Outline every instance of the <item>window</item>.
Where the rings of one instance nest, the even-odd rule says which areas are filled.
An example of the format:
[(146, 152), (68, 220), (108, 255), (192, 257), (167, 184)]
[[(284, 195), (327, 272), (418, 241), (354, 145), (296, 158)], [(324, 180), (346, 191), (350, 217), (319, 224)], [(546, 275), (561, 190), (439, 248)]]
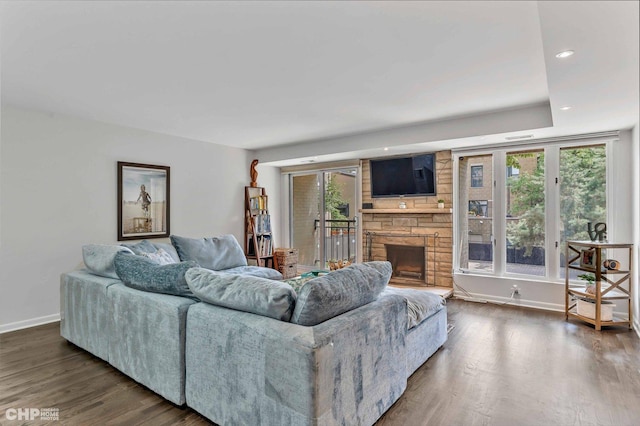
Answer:
[[(587, 223), (607, 222), (607, 151), (605, 143), (582, 143), (578, 141), (562, 142), (528, 147), (517, 151), (507, 147), (456, 154), (457, 192), (458, 205), (462, 210), (457, 216), (455, 228), (456, 253), (455, 266), (464, 270), (501, 276), (510, 275), (545, 277), (550, 280), (564, 278), (564, 254), (566, 240), (588, 240)], [(480, 187), (485, 169), (490, 183)]]
[(490, 203), (493, 198), (493, 190), (492, 185), (482, 186), (483, 171), (485, 166), (490, 176), (494, 157), (490, 154), (460, 157), (458, 168), (460, 186), (459, 197), (459, 205), (469, 207), (460, 224), (460, 233), (464, 235), (461, 248), (459, 252), (459, 262), (461, 268), (472, 271), (493, 272), (494, 268), (493, 243), (494, 238), (493, 221), (493, 214)]
[(471, 180), (471, 187), (474, 188), (478, 188), (483, 187), (483, 166), (481, 165), (477, 165), (475, 166), (471, 166), (471, 170), (470, 174)]
[(488, 214), (488, 200), (470, 200), (469, 205), (468, 212), (469, 210), (469, 215), (486, 217)]
[(511, 273), (542, 276), (546, 276), (545, 259), (545, 184), (544, 151), (540, 149), (531, 151), (511, 152), (506, 153), (507, 176), (506, 185), (506, 271)]
[[(559, 254), (561, 266), (564, 265), (565, 242), (569, 240), (589, 240), (587, 229), (587, 223), (607, 222), (606, 207), (606, 152), (604, 144), (590, 147), (565, 148), (560, 150), (560, 243), (561, 250)], [(559, 272), (560, 277), (564, 278), (566, 270), (562, 267)], [(572, 269), (573, 278), (581, 273)]]

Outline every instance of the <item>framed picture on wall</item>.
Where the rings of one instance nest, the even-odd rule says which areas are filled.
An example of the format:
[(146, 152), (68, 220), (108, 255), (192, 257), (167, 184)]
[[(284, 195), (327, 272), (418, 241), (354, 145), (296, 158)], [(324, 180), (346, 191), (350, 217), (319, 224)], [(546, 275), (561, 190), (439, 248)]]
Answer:
[(118, 162), (117, 185), (118, 207), (118, 241), (152, 238), (161, 238), (170, 236), (170, 168), (166, 166), (122, 162)]

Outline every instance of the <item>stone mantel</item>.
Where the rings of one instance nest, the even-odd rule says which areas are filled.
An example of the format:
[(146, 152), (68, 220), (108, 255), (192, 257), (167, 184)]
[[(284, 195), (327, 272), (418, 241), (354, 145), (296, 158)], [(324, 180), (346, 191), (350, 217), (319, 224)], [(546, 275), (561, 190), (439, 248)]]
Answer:
[(452, 208), (415, 208), (411, 209), (405, 208), (406, 209), (396, 208), (376, 208), (372, 209), (360, 209), (360, 212), (364, 214), (452, 214)]

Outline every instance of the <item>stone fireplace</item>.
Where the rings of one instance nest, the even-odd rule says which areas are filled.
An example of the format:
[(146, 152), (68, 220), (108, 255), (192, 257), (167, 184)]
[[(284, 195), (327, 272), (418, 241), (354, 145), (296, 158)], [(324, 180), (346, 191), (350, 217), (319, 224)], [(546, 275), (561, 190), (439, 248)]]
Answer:
[[(451, 209), (453, 196), (452, 191), (452, 160), (450, 151), (436, 152), (436, 196), (427, 196), (396, 198), (371, 198), (369, 160), (362, 160), (362, 203), (370, 203), (371, 207), (362, 209), (363, 253), (363, 260), (389, 260), (394, 268), (392, 282), (396, 284), (453, 287), (452, 270), (453, 213)], [(445, 199), (445, 209), (437, 208), (437, 199)]]

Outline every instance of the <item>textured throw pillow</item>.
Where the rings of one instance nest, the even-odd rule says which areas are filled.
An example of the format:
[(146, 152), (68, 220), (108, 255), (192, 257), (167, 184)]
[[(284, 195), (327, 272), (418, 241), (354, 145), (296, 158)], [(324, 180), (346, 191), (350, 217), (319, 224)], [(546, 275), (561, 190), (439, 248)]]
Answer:
[(142, 256), (147, 258), (151, 260), (160, 265), (165, 265), (177, 263), (172, 257), (172, 256), (163, 249), (159, 249), (153, 253), (142, 253)]
[(82, 248), (84, 264), (91, 273), (104, 277), (117, 279), (119, 278), (115, 271), (114, 262), (115, 255), (119, 252), (123, 251), (128, 253), (132, 253), (132, 251), (125, 247), (113, 245), (102, 245), (92, 244), (90, 245), (84, 245)]
[(243, 251), (238, 242), (233, 235), (225, 235), (218, 237), (196, 239), (172, 235), (170, 238), (173, 245), (182, 261), (196, 261), (201, 267), (217, 271), (247, 265), (247, 261)]
[(355, 264), (308, 281), (299, 292), (294, 312), (292, 316), (291, 322), (299, 325), (312, 326), (349, 311), (374, 301), (387, 285), (391, 276), (392, 268), (391, 263), (377, 261), (359, 264)]
[(157, 250), (163, 249), (166, 252), (173, 258), (175, 264), (181, 261), (177, 252), (174, 246), (170, 243), (164, 243), (154, 242), (153, 245), (156, 249)]
[(134, 255), (130, 253), (120, 252), (115, 255), (114, 261), (116, 273), (126, 286), (140, 290), (186, 297), (195, 298), (188, 286), (185, 277), (185, 273), (191, 268), (199, 266), (194, 262), (186, 262), (163, 265), (159, 265), (146, 257)]
[(124, 243), (121, 245), (128, 248), (137, 255), (142, 255), (145, 253), (154, 253), (158, 250), (149, 240), (143, 240), (139, 242), (134, 244), (128, 244)]
[(216, 305), (286, 321), (290, 320), (295, 304), (295, 294), (290, 286), (281, 282), (253, 276), (227, 274), (202, 268), (192, 268), (186, 274), (186, 279), (190, 288), (199, 299), (210, 304)]

